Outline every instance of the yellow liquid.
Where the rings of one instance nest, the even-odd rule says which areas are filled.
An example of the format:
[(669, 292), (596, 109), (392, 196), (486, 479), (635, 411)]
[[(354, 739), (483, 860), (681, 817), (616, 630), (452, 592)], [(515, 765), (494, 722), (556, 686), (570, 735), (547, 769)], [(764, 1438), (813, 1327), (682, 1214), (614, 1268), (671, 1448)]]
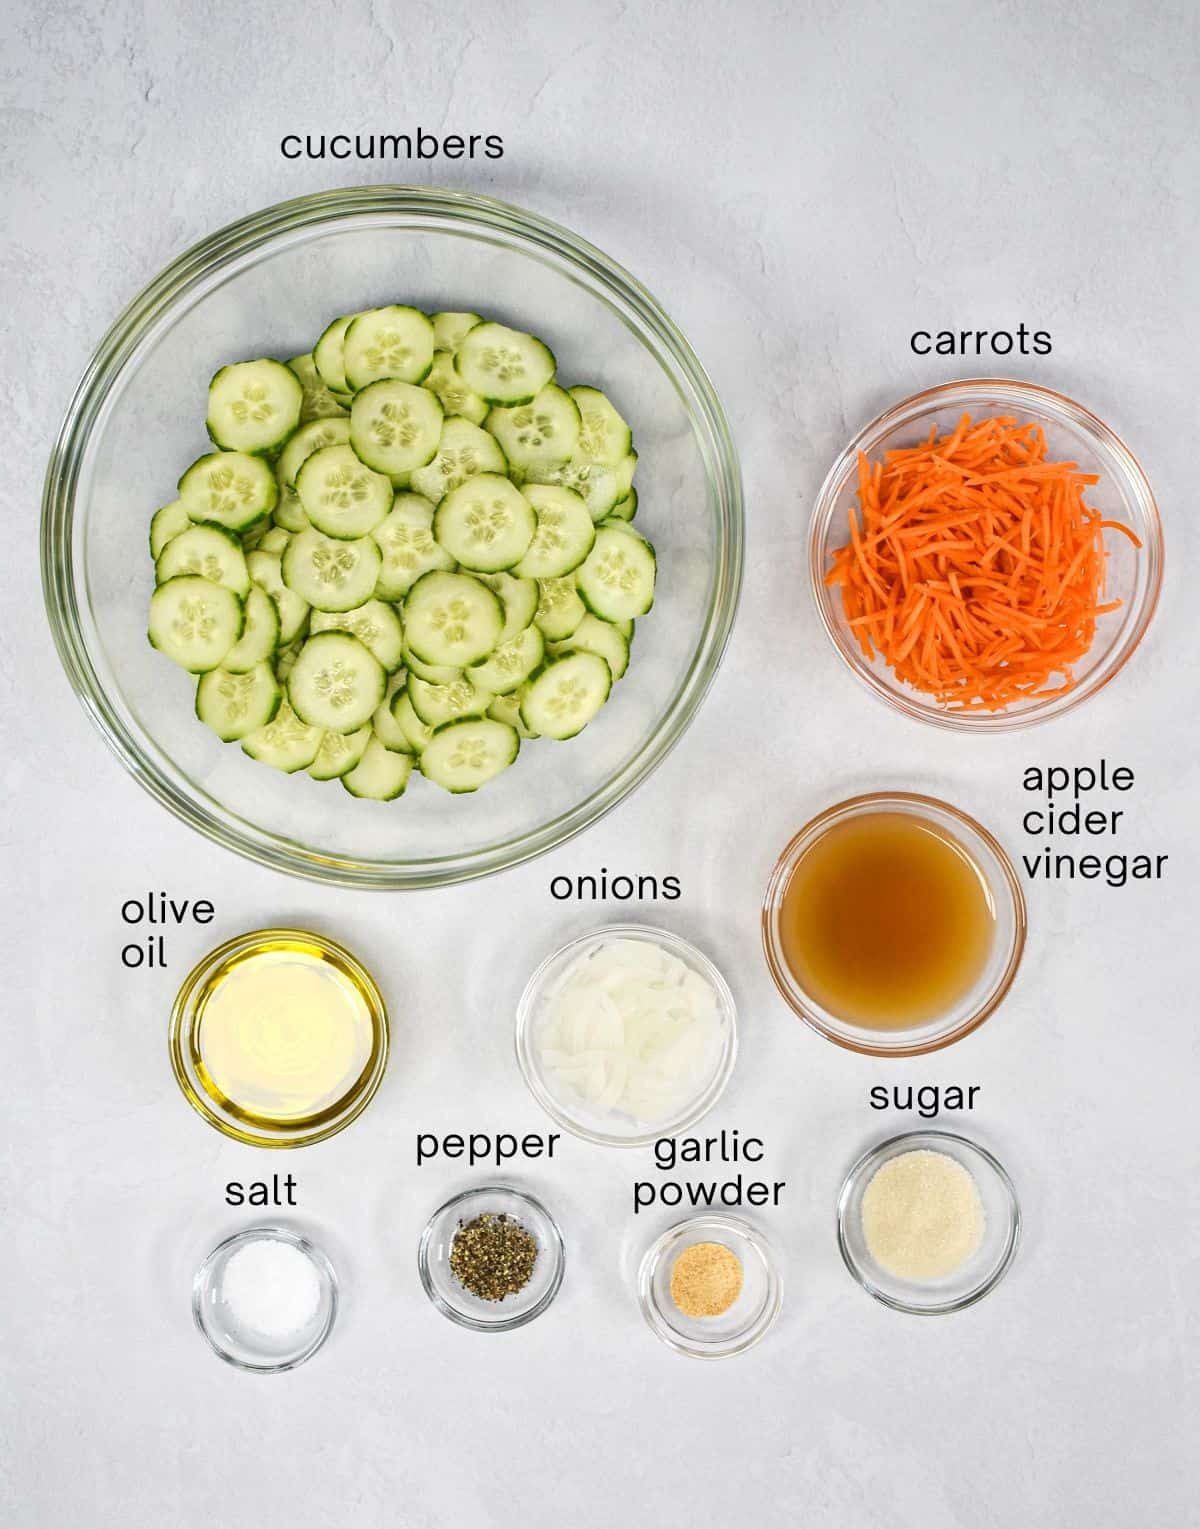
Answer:
[(779, 909), (779, 934), (785, 961), (798, 982), (825, 1010), (846, 1022), (879, 1031), (908, 1028), (943, 1015), (970, 991), (987, 965), (995, 935), (995, 912), (985, 878), (965, 848), (939, 825), (906, 812), (880, 811), (834, 824), (812, 844), (793, 869)]
[(269, 939), (233, 955), (209, 977), (194, 1006), (189, 1043), (197, 1080), (216, 1105), (244, 1122), (269, 1128), (315, 1125), (331, 1117), (364, 1085), (374, 1066), (382, 1040), (377, 1010), (354, 972), (321, 947), (294, 937)]

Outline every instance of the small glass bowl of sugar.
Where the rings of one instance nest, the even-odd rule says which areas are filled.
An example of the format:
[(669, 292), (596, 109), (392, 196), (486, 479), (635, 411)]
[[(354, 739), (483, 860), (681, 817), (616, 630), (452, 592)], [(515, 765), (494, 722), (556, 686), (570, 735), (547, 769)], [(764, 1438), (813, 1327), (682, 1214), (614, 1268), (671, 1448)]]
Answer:
[(276, 1373), (296, 1368), (319, 1350), (333, 1326), (338, 1306), (337, 1282), (333, 1267), (323, 1252), (303, 1236), (278, 1226), (259, 1226), (236, 1233), (215, 1247), (199, 1268), (193, 1281), (192, 1306), (195, 1322), (215, 1354), (237, 1368), (258, 1373)]

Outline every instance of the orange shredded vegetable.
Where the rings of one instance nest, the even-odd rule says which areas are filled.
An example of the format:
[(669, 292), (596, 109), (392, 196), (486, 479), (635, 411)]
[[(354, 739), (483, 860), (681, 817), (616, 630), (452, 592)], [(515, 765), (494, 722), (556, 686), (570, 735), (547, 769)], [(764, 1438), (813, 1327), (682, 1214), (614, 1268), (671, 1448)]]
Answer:
[(1085, 504), (1084, 490), (1099, 481), (1070, 462), (1048, 462), (1042, 428), (1005, 415), (975, 422), (965, 414), (952, 434), (939, 437), (935, 428), (921, 445), (886, 452), (882, 461), (858, 460), (858, 508), (849, 511), (849, 540), (836, 550), (825, 583), (840, 588), (845, 615), (869, 661), (878, 654), (900, 680), (954, 708), (1000, 711), (1014, 702), (1063, 694), (1075, 686), (1073, 667), (1092, 647), (1096, 618), (1119, 607), (1119, 600), (1104, 601), (1106, 529), (1122, 533), (1140, 548), (1136, 533)]

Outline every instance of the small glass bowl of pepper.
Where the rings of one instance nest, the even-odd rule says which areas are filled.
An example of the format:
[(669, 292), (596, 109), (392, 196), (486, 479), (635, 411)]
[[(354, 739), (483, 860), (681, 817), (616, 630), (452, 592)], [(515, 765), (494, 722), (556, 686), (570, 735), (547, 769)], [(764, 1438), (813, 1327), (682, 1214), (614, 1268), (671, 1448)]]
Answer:
[(549, 1307), (561, 1285), (564, 1267), (564, 1246), (559, 1228), (546, 1208), (531, 1195), (510, 1185), (476, 1187), (453, 1197), (435, 1211), (422, 1234), (418, 1250), (418, 1267), (422, 1284), (433, 1305), (450, 1320), (477, 1332), (507, 1331), (527, 1324)]

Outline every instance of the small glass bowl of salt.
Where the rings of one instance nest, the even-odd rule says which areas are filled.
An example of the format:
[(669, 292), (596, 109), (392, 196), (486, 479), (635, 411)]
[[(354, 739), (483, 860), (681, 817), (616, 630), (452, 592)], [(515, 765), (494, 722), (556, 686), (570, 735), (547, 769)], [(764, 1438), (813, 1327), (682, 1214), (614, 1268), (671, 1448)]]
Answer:
[(326, 1255), (303, 1236), (281, 1227), (259, 1226), (240, 1231), (215, 1247), (197, 1271), (193, 1282), (192, 1307), (197, 1327), (218, 1356), (238, 1368), (256, 1373), (276, 1373), (296, 1368), (319, 1350), (334, 1324), (338, 1302), (336, 1275)]

